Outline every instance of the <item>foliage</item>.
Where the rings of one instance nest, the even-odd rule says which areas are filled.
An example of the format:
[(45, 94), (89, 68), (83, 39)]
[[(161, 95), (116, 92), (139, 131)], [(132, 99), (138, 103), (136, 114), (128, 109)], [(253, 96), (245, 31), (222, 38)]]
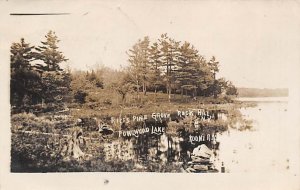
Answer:
[(130, 82), (130, 75), (125, 73), (126, 74), (122, 73), (119, 81), (112, 84), (111, 87), (111, 88), (119, 94), (120, 94), (122, 99), (122, 103), (124, 103), (126, 99), (126, 95), (132, 92), (133, 92), (134, 85)]
[(54, 31), (49, 31), (45, 37), (47, 41), (42, 41), (42, 46), (38, 46), (36, 49), (37, 53), (35, 53), (36, 57), (36, 59), (43, 61), (43, 64), (38, 64), (35, 66), (39, 68), (43, 71), (61, 71), (60, 63), (67, 61), (69, 59), (66, 59), (62, 52), (59, 51), (57, 45), (60, 41), (56, 35)]
[(228, 82), (227, 84), (226, 91), (226, 95), (230, 95), (237, 96), (238, 95), (238, 91), (236, 87), (231, 83), (233, 82)]
[[(208, 122), (204, 121), (199, 123), (202, 131), (224, 131), (240, 122), (240, 115), (227, 108), (219, 108), (233, 101), (228, 97), (237, 94), (237, 90), (233, 84), (225, 79), (216, 77), (219, 70), (219, 63), (214, 56), (208, 62), (191, 43), (187, 42), (182, 43), (171, 38), (166, 34), (162, 34), (158, 40), (152, 43), (149, 37), (145, 37), (137, 42), (128, 52), (129, 60), (129, 67), (119, 70), (115, 70), (105, 67), (99, 67), (84, 71), (72, 71), (62, 68), (62, 63), (68, 61), (59, 49), (59, 39), (53, 31), (49, 31), (39, 47), (34, 47), (22, 40), (18, 43), (13, 43), (11, 47), (11, 102), (12, 108), (19, 108), (16, 110), (12, 109), (11, 125), (12, 135), (12, 147), (11, 151), (12, 159), (11, 171), (24, 172), (105, 171), (137, 171), (141, 170), (165, 172), (180, 172), (180, 163), (160, 163), (148, 161), (148, 168), (140, 167), (143, 163), (133, 160), (124, 161), (120, 160), (106, 161), (103, 152), (103, 142), (115, 141), (116, 135), (108, 140), (98, 132), (99, 126), (98, 119), (106, 123), (110, 122), (111, 117), (123, 117), (123, 110), (129, 116), (161, 112), (166, 114), (172, 110), (186, 110), (192, 108), (203, 108), (211, 111), (224, 110), (237, 116), (227, 122), (215, 121)], [(82, 129), (86, 143), (90, 145), (82, 145), (82, 150), (93, 157), (85, 160), (65, 160), (61, 153), (62, 148), (72, 132), (76, 128)], [(168, 127), (167, 135), (174, 135), (181, 129), (193, 132), (191, 125), (193, 119), (185, 117), (173, 125), (164, 121), (163, 125)], [(132, 128), (142, 125), (142, 123), (132, 123), (126, 127)], [(250, 122), (238, 129), (242, 130), (251, 128)], [(114, 123), (111, 127), (114, 131), (120, 129), (120, 125)], [(82, 122), (77, 122), (80, 117)], [(140, 92), (144, 93), (140, 97)], [(168, 103), (172, 100), (173, 104)], [(92, 142), (93, 137), (96, 141)]]
[(82, 90), (79, 90), (75, 92), (74, 97), (75, 101), (78, 103), (82, 104), (86, 102), (86, 98), (88, 94)]
[(171, 94), (184, 94), (192, 97), (201, 96), (211, 96), (216, 97), (223, 93), (230, 95), (236, 95), (235, 88), (232, 83), (222, 78), (218, 79), (217, 80), (216, 75), (219, 71), (219, 63), (214, 56), (208, 61), (205, 60), (204, 56), (200, 55), (194, 46), (188, 42), (182, 43), (171, 38), (166, 34), (162, 34), (157, 42), (151, 43), (148, 37), (144, 37), (144, 39), (139, 41), (130, 49), (128, 54), (129, 58), (129, 66), (127, 70), (131, 80), (127, 81), (135, 85), (135, 89), (138, 99), (141, 85), (145, 96), (147, 90), (152, 91), (156, 93), (159, 88), (166, 91), (169, 97), (169, 102), (171, 99)]
[(128, 53), (127, 53), (129, 57), (128, 61), (130, 64), (130, 66), (128, 70), (129, 78), (131, 82), (135, 85), (137, 93), (137, 96), (139, 96), (140, 87), (142, 87), (142, 90), (145, 95), (147, 91), (148, 81), (150, 76), (149, 73), (149, 46), (150, 40), (149, 42), (149, 37), (144, 37), (144, 39), (142, 40), (138, 40), (138, 42), (130, 49)]
[(87, 80), (93, 84), (98, 88), (103, 88), (103, 80), (101, 75), (103, 74), (100, 71), (102, 70), (97, 70), (96, 73), (93, 69), (91, 72), (92, 73), (87, 72), (86, 77)]
[(36, 104), (42, 103), (42, 104), (46, 103), (63, 104), (64, 102), (68, 102), (69, 98), (71, 77), (70, 79), (70, 73), (60, 68), (60, 63), (65, 62), (67, 60), (62, 53), (58, 49), (57, 43), (60, 42), (54, 32), (49, 31), (46, 37), (46, 41), (40, 43), (44, 44), (36, 48), (26, 43), (22, 38), (20, 43), (12, 43), (11, 50), (11, 105), (17, 107), (29, 107)]
[(23, 106), (29, 104), (36, 103), (41, 92), (40, 86), (41, 82), (41, 79), (38, 72), (33, 69), (31, 63), (34, 59), (33, 50), (34, 46), (30, 46), (30, 44), (25, 42), (25, 41), (22, 37), (20, 43), (13, 43), (11, 47), (11, 59), (10, 57), (11, 65), (11, 83), (10, 81), (11, 104), (17, 106)]

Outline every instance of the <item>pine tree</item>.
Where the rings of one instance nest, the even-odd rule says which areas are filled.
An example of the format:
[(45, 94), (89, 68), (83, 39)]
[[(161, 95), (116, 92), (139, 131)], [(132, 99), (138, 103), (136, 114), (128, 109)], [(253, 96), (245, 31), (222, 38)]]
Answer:
[(187, 42), (185, 42), (180, 48), (180, 53), (178, 65), (178, 69), (176, 71), (176, 84), (179, 86), (182, 96), (185, 90), (187, 96), (188, 91), (192, 91), (194, 97), (196, 94), (197, 84), (199, 75), (197, 66), (198, 52), (196, 49)]
[(217, 87), (218, 89), (217, 85), (216, 74), (219, 70), (218, 66), (219, 64), (218, 60), (217, 62), (215, 56), (212, 56), (211, 60), (208, 63), (209, 66), (211, 70), (213, 76), (214, 82), (212, 88), (213, 93), (212, 91), (212, 93), (215, 99), (217, 96), (217, 92), (218, 90)]
[(25, 42), (25, 41), (22, 37), (20, 43), (12, 43), (11, 50), (10, 64), (11, 68), (11, 80), (10, 85), (11, 101), (11, 105), (16, 106), (27, 106), (30, 104), (39, 102), (40, 91), (41, 93), (40, 84), (40, 78), (37, 72), (34, 71), (31, 63), (34, 59), (34, 54), (33, 52), (34, 46), (30, 46), (30, 44)]
[(149, 37), (145, 36), (143, 40), (140, 45), (141, 49), (141, 63), (142, 70), (141, 68), (142, 74), (141, 72), (142, 76), (141, 75), (142, 80), (143, 94), (146, 95), (147, 89), (147, 88), (149, 85), (149, 75), (150, 71), (149, 60), (149, 46), (150, 42)]
[(30, 69), (31, 65), (30, 63), (34, 60), (32, 49), (33, 51), (34, 47), (35, 46), (30, 46), (30, 44), (25, 42), (24, 38), (21, 38), (20, 43), (12, 43), (11, 50), (10, 49), (11, 54), (10, 58), (11, 64), (11, 69)]
[(226, 95), (235, 96), (239, 95), (238, 94), (238, 91), (236, 87), (235, 87), (231, 81), (229, 81), (227, 82), (226, 91)]
[(71, 78), (69, 73), (65, 71), (61, 68), (60, 64), (67, 61), (67, 60), (63, 54), (59, 49), (58, 44), (60, 41), (56, 35), (54, 31), (49, 31), (46, 36), (46, 40), (41, 42), (43, 44), (36, 49), (37, 53), (35, 55), (36, 59), (43, 61), (34, 66), (40, 71), (42, 80), (42, 92), (43, 92), (42, 96), (45, 103), (51, 103), (62, 104), (67, 96), (68, 96), (70, 92), (70, 88)]
[(176, 42), (175, 40), (171, 39), (166, 35), (168, 34), (162, 34), (160, 40), (159, 38), (159, 42), (161, 54), (162, 71), (164, 78), (164, 82), (166, 83), (167, 93), (169, 97), (169, 101), (171, 101), (172, 88), (175, 84), (175, 75), (174, 70), (176, 70), (176, 67), (178, 62), (179, 52), (179, 48), (180, 42)]
[(161, 72), (161, 63), (160, 56), (161, 52), (160, 52), (158, 43), (154, 42), (149, 51), (150, 56), (149, 54), (150, 72), (150, 81), (152, 85), (154, 88), (155, 95), (155, 99), (156, 99), (156, 95), (157, 91), (158, 88), (163, 85), (162, 81)]
[(138, 40), (138, 41), (127, 53), (129, 56), (128, 62), (130, 63), (129, 69), (128, 69), (130, 76), (131, 80), (132, 80), (136, 87), (137, 95), (137, 99), (139, 99), (140, 86), (145, 96), (147, 91), (147, 86), (149, 86), (150, 69), (149, 62), (149, 44), (150, 42), (148, 37), (144, 37), (144, 39), (142, 40)]
[(67, 61), (69, 59), (66, 59), (62, 52), (58, 50), (58, 44), (60, 41), (56, 35), (55, 32), (51, 31), (49, 31), (45, 37), (46, 39), (46, 41), (42, 41), (42, 46), (38, 46), (36, 49), (38, 53), (36, 55), (37, 59), (42, 60), (45, 65), (38, 64), (37, 66), (39, 66), (45, 71), (62, 71), (60, 64)]

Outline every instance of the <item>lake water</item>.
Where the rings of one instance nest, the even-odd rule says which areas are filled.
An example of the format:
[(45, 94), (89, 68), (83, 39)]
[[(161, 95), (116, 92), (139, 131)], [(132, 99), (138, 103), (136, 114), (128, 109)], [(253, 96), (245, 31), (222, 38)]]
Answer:
[[(225, 167), (225, 172), (232, 173), (259, 172), (257, 173), (270, 172), (286, 172), (290, 171), (291, 163), (291, 151), (290, 147), (289, 134), (294, 132), (289, 129), (294, 129), (289, 124), (288, 99), (287, 97), (272, 97), (270, 98), (240, 98), (239, 101), (255, 103), (257, 105), (253, 107), (244, 107), (240, 109), (243, 121), (244, 120), (252, 121), (251, 129), (241, 130), (231, 128), (217, 136), (217, 140), (220, 144), (215, 158), (213, 163), (216, 169), (221, 172), (222, 162)], [(150, 139), (146, 144), (148, 148), (131, 153), (138, 159), (146, 157), (147, 159), (151, 159), (151, 151), (153, 148), (158, 150), (157, 139)], [(170, 160), (178, 161), (178, 159), (172, 151), (176, 152), (176, 142), (173, 147), (171, 153), (168, 150), (166, 155), (170, 156), (171, 154)], [(140, 139), (140, 141), (133, 143), (138, 144), (145, 141)], [(237, 129), (240, 125), (245, 125), (237, 123)], [(146, 147), (143, 143), (141, 147)]]
[(239, 131), (232, 129), (225, 133), (219, 136), (218, 140), (220, 141), (219, 160), (217, 164), (217, 168), (220, 168), (221, 163), (224, 163), (226, 172), (234, 173), (241, 172), (282, 172), (290, 170), (289, 145), (288, 135), (290, 127), (288, 125), (288, 102), (286, 97), (273, 97), (271, 98), (241, 98), (238, 100), (249, 102), (255, 102), (258, 106), (243, 108), (240, 110), (245, 119), (253, 120), (253, 130)]

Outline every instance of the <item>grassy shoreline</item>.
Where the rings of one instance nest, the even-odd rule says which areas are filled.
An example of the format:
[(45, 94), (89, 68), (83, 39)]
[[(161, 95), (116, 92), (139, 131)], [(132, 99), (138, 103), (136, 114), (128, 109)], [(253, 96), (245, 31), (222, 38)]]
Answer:
[[(74, 107), (69, 109), (68, 113), (60, 113), (50, 112), (38, 115), (27, 113), (12, 114), (12, 124), (11, 128), (12, 132), (12, 161), (11, 168), (12, 172), (80, 172), (84, 171), (87, 172), (96, 171), (100, 172), (111, 171), (116, 171), (123, 172), (127, 171), (170, 172), (180, 172), (183, 166), (177, 162), (168, 162), (160, 166), (160, 162), (147, 161), (148, 167), (138, 168), (140, 163), (132, 160), (125, 161), (119, 160), (105, 161), (103, 145), (115, 141), (117, 142), (121, 140), (115, 135), (105, 139), (97, 130), (94, 122), (89, 123), (92, 128), (85, 126), (79, 127), (76, 123), (78, 118), (88, 118), (91, 122), (95, 117), (100, 119), (120, 116), (140, 115), (156, 113), (176, 113), (177, 110), (186, 111), (192, 109), (202, 109), (212, 111), (219, 111), (228, 118), (226, 121), (201, 121), (201, 129), (202, 133), (213, 133), (226, 131), (230, 127), (234, 128), (235, 124), (244, 122), (244, 126), (240, 130), (245, 130), (250, 129), (248, 125), (239, 111), (240, 108), (245, 107), (254, 106), (254, 104), (233, 101), (229, 103), (207, 103), (210, 99), (202, 100), (181, 103), (183, 102), (170, 102), (148, 103), (138, 106), (111, 106), (94, 108), (84, 105)], [(61, 154), (62, 146), (66, 139), (69, 139), (73, 132), (79, 128), (82, 132), (83, 136), (90, 142), (81, 148), (87, 154), (92, 155), (92, 158), (84, 161), (72, 160), (66, 162)], [(166, 135), (176, 137), (179, 129), (187, 128), (190, 134), (198, 134), (191, 125), (191, 118), (187, 117), (182, 119), (179, 123), (171, 124), (167, 123), (168, 127)], [(127, 127), (134, 128), (140, 122), (135, 122)], [(22, 131), (37, 132), (35, 133), (22, 133)], [(48, 134), (41, 136), (37, 134), (41, 133)], [(116, 133), (119, 128), (117, 127), (114, 130)], [(113, 167), (118, 165), (119, 169)], [(95, 141), (91, 139), (100, 139)], [(58, 135), (51, 135), (52, 133)]]

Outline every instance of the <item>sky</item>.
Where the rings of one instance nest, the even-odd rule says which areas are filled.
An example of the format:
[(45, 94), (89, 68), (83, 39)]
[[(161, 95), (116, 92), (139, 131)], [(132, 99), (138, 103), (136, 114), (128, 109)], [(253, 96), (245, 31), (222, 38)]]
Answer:
[[(0, 8), (2, 15), (0, 19), (1, 27), (0, 47), (2, 52), (6, 52), (7, 60), (9, 60), (9, 48), (12, 42), (18, 42), (22, 37), (33, 45), (40, 45), (40, 41), (44, 39), (45, 34), (50, 30), (54, 30), (60, 40), (59, 47), (68, 59), (68, 66), (74, 69), (88, 70), (99, 64), (114, 68), (120, 68), (128, 65), (126, 52), (139, 39), (148, 35), (153, 42), (159, 38), (162, 33), (166, 33), (177, 41), (188, 41), (198, 49), (200, 54), (208, 59), (214, 55), (220, 63), (220, 71), (218, 76), (230, 80), (238, 87), (273, 88), (288, 88), (291, 81), (290, 75), (295, 66), (300, 64), (300, 20), (298, 12), (300, 12), (300, 3), (296, 1), (225, 1), (213, 1), (179, 0), (175, 1), (147, 0), (138, 1), (134, 0), (120, 1), (115, 0), (91, 1), (44, 1), (33, 0), (29, 1), (2, 1)], [(69, 15), (53, 16), (10, 16), (9, 13), (70, 13)]]

